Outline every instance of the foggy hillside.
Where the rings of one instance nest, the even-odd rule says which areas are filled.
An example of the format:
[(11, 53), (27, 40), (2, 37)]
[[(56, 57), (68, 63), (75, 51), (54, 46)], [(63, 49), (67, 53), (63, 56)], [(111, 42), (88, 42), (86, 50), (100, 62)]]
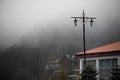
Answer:
[(0, 0), (0, 80), (42, 80), (42, 79), (46, 80), (50, 80), (50, 75), (52, 74), (48, 74), (45, 70), (45, 66), (49, 61), (57, 59), (66, 54), (74, 54), (78, 52), (83, 51), (83, 29), (82, 20), (78, 20), (78, 24), (75, 28), (73, 21), (74, 20), (69, 17), (75, 16), (79, 16), (78, 17), (82, 16), (83, 8), (85, 11), (85, 16), (88, 17), (97, 17), (94, 21), (93, 27), (90, 26), (89, 20), (86, 20), (85, 26), (86, 30), (86, 49), (89, 49), (97, 47), (103, 45), (111, 43), (116, 41), (120, 41), (120, 10), (119, 6), (120, 0)]

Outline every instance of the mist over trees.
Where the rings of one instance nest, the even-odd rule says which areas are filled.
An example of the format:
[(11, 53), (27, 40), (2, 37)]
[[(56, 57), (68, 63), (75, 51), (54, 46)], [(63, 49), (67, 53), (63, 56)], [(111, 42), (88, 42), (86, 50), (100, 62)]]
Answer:
[(64, 55), (72, 53), (73, 54), (78, 52), (83, 51), (83, 35), (82, 30), (83, 32), (81, 21), (79, 22), (77, 27), (74, 27), (74, 24), (70, 17), (75, 16), (82, 16), (82, 13), (81, 15), (83, 8), (85, 11), (85, 16), (91, 16), (96, 17), (96, 19), (93, 27), (91, 28), (88, 21), (86, 21), (86, 49), (89, 49), (116, 41), (120, 39), (119, 34), (120, 36), (120, 17), (119, 0), (98, 0), (100, 1), (92, 0), (76, 0), (78, 1), (70, 0), (51, 0), (53, 1), (47, 0), (18, 0), (20, 1), (14, 0), (0, 0), (0, 33), (0, 80), (36, 80), (40, 79), (40, 80), (44, 79), (49, 78), (45, 72), (45, 66), (48, 61), (53, 60), (59, 58)]
[[(52, 31), (46, 30), (49, 32), (40, 32), (42, 33), (37, 32), (36, 34), (32, 35), (31, 34), (22, 38), (21, 42), (19, 42), (19, 43), (6, 48), (1, 48), (0, 51), (0, 80), (32, 80), (39, 79), (48, 78), (47, 74), (45, 72), (45, 66), (48, 61), (53, 60), (65, 55), (66, 54), (73, 54), (79, 52), (83, 50), (82, 35), (82, 29), (77, 28), (76, 31), (72, 30), (72, 28), (68, 29), (62, 30), (61, 29), (57, 30), (50, 30)], [(112, 33), (108, 31), (105, 32), (109, 35), (109, 36), (105, 37), (99, 36), (94, 36), (98, 33), (95, 34), (95, 32), (91, 32), (95, 30), (93, 29), (92, 28), (90, 32), (87, 27), (86, 30), (86, 49), (94, 48), (95, 47), (112, 42), (119, 40), (120, 40), (119, 36), (118, 38), (119, 32), (115, 33)], [(114, 26), (117, 27), (118, 27), (118, 25)], [(113, 26), (108, 27), (110, 28)], [(100, 33), (103, 34), (105, 33)], [(110, 35), (110, 33), (111, 33), (111, 36)], [(116, 35), (115, 37), (113, 36)], [(109, 26), (105, 26), (107, 27)], [(111, 29), (110, 31), (112, 31)], [(97, 30), (96, 32), (98, 32)]]
[[(82, 34), (79, 35), (78, 33), (63, 33), (55, 32), (52, 34), (45, 35), (41, 37), (37, 36), (38, 37), (37, 40), (39, 41), (33, 41), (35, 40), (31, 38), (33, 38), (37, 38), (35, 37), (28, 38), (30, 37), (27, 37), (20, 43), (7, 48), (1, 49), (0, 52), (0, 80), (34, 80), (38, 79), (49, 78), (49, 77), (45, 71), (45, 66), (48, 61), (53, 60), (65, 55), (66, 54), (72, 54), (76, 53), (80, 51), (82, 51)], [(87, 49), (93, 47), (92, 43), (89, 43), (88, 41), (89, 46), (87, 46)], [(97, 46), (101, 44), (99, 44), (94, 45)], [(110, 42), (109, 40), (108, 42)]]
[[(5, 49), (1, 50), (0, 55), (0, 80), (32, 80), (41, 79), (45, 76), (42, 75), (45, 74), (45, 66), (48, 61), (53, 60), (59, 58), (64, 55), (67, 54), (72, 53), (72, 54), (79, 50), (79, 46), (72, 43), (71, 44), (72, 39), (71, 41), (65, 40), (65, 37), (60, 37), (64, 40), (62, 41), (60, 40), (59, 36), (48, 38), (47, 37), (42, 41), (40, 41), (36, 46), (36, 43), (31, 43), (31, 41), (25, 41), (25, 42), (18, 45), (14, 45)], [(66, 39), (68, 39), (67, 37)]]

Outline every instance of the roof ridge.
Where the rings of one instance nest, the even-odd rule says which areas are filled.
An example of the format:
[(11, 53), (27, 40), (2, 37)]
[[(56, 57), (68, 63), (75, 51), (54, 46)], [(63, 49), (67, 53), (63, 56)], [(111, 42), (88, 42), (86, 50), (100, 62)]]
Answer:
[[(113, 51), (120, 50), (120, 41), (116, 41), (118, 42), (114, 42), (109, 44), (103, 45), (99, 47), (93, 48), (86, 51), (87, 54), (91, 53), (104, 52)], [(83, 54), (83, 52), (78, 52), (80, 53), (75, 53), (78, 54)]]

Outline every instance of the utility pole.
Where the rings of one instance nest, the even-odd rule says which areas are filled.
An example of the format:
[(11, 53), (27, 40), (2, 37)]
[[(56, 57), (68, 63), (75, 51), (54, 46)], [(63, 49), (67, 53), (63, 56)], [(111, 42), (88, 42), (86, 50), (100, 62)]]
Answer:
[(89, 18), (90, 22), (92, 28), (94, 21), (93, 20), (97, 18), (93, 17), (85, 17), (85, 14), (83, 9), (83, 16), (81, 17), (72, 17), (70, 18), (74, 18), (74, 23), (76, 27), (77, 25), (78, 20), (76, 19), (82, 19), (83, 23), (83, 46), (84, 58), (84, 69), (86, 66), (86, 46), (85, 33), (85, 22), (87, 18), (88, 20)]

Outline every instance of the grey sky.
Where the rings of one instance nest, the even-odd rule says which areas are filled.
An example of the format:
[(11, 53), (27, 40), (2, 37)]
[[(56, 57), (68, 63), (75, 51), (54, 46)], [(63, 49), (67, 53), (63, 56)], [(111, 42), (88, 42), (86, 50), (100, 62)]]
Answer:
[[(120, 10), (119, 5), (120, 1), (118, 0), (0, 0), (0, 41), (1, 45), (7, 44), (10, 45), (19, 41), (22, 37), (26, 37), (28, 35), (34, 36), (34, 34), (39, 34), (44, 36), (44, 34), (48, 34), (54, 30), (58, 30), (62, 32), (63, 31), (69, 28), (75, 30), (73, 31), (77, 32), (77, 29), (75, 29), (73, 24), (72, 19), (69, 18), (72, 16), (82, 16), (82, 10), (85, 9), (86, 16), (95, 16), (97, 19), (96, 18), (94, 26), (92, 29), (89, 27), (89, 23), (86, 24), (87, 28), (88, 39), (93, 36), (93, 38), (95, 38), (94, 36), (99, 36), (98, 39), (102, 39), (106, 38), (101, 36), (106, 36), (110, 35), (112, 36), (119, 37), (114, 35), (119, 34), (120, 27), (119, 24), (120, 26), (119, 20), (120, 22)], [(82, 26), (79, 22), (78, 27), (80, 26), (80, 27)], [(78, 30), (82, 31), (82, 29), (80, 28), (78, 28)], [(115, 23), (118, 26), (114, 26)], [(110, 37), (109, 38), (108, 40), (112, 38)]]

